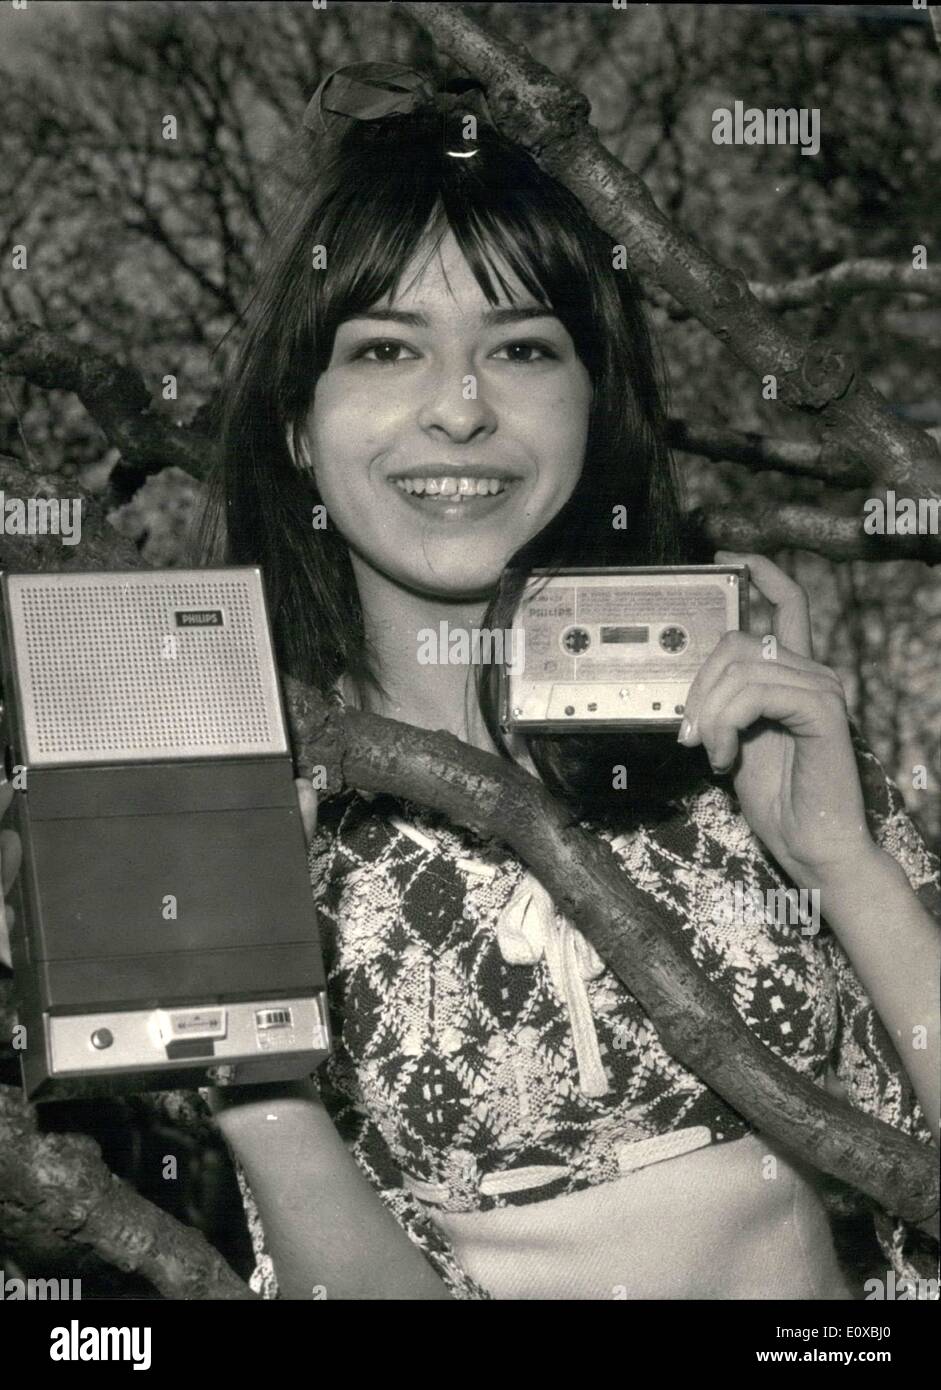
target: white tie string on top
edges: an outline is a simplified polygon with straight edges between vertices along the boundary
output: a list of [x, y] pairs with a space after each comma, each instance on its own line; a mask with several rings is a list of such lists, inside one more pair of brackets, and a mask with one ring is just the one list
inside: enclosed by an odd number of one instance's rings
[[608, 1093], [610, 1086], [601, 1058], [598, 1040], [585, 981], [603, 974], [605, 966], [597, 952], [565, 916], [557, 912], [550, 896], [534, 876], [527, 872], [496, 922], [496, 936], [504, 960], [511, 964], [534, 964], [544, 955], [553, 985], [565, 1003], [570, 1021], [579, 1073], [580, 1090], [587, 1096], [595, 1097]]
[[[598, 1040], [585, 981], [597, 977], [605, 971], [604, 961], [565, 916], [557, 912], [549, 895], [532, 873], [525, 872], [520, 883], [498, 918], [495, 930], [502, 957], [509, 964], [532, 965], [545, 956], [552, 983], [566, 1006], [572, 1032], [579, 1074], [579, 1085], [584, 1096], [595, 1097], [608, 1093], [610, 1086], [601, 1058]], [[392, 817], [391, 824], [409, 839], [431, 853], [439, 848], [437, 841], [400, 818]], [[492, 879], [496, 873], [495, 866], [461, 857], [456, 866], [466, 872]]]

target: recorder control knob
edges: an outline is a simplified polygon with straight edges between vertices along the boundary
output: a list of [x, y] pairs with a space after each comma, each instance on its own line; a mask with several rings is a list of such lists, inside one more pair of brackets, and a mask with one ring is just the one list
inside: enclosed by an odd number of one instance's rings
[[90, 1041], [95, 1049], [102, 1050], [109, 1048], [114, 1043], [114, 1037], [111, 1031], [107, 1028], [98, 1028], [91, 1034]]

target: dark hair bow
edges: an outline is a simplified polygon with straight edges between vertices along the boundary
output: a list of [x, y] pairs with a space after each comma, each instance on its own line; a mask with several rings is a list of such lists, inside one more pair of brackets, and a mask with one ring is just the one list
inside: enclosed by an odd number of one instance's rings
[[492, 124], [481, 84], [472, 79], [453, 79], [439, 87], [428, 74], [398, 63], [362, 62], [346, 65], [328, 74], [320, 83], [307, 106], [302, 121], [305, 127], [319, 133], [338, 132], [348, 128], [348, 120], [369, 121], [413, 112], [424, 107], [441, 112], [472, 110], [474, 114]]

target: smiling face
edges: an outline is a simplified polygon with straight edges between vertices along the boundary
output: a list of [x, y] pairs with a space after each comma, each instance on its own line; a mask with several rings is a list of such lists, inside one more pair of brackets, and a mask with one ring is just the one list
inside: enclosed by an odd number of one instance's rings
[[532, 298], [504, 263], [498, 267], [515, 298], [490, 305], [450, 231], [422, 271], [427, 254], [421, 248], [402, 276], [400, 294], [339, 325], [329, 365], [318, 380], [313, 403], [300, 434], [328, 515], [349, 544], [355, 572], [364, 566], [413, 592], [442, 598], [473, 599], [491, 591], [508, 559], [551, 521], [572, 494], [583, 466], [591, 396], [590, 378], [563, 323]]

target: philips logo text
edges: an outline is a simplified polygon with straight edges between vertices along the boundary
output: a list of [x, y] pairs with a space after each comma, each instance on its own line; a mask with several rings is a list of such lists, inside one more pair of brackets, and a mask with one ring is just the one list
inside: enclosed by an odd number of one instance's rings
[[220, 627], [224, 625], [224, 618], [222, 610], [176, 610], [175, 615], [176, 627]]

